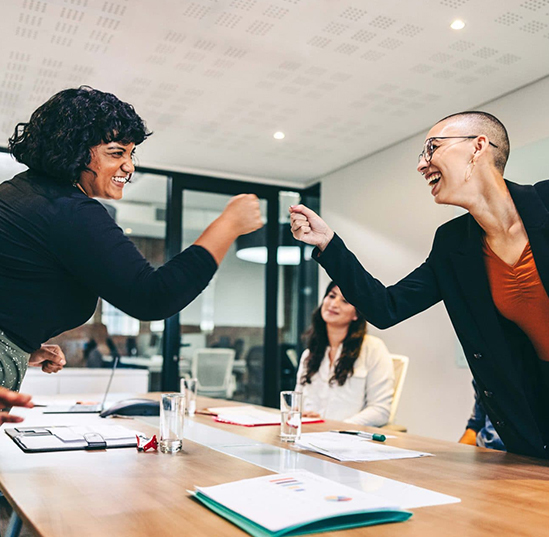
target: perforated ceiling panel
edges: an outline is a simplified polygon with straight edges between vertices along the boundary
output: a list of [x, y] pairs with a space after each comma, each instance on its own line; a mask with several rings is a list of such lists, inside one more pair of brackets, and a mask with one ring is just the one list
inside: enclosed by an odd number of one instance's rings
[[[16, 123], [27, 120], [33, 110], [59, 89], [87, 84], [112, 93], [133, 104], [155, 133], [138, 151], [140, 163], [169, 169], [213, 171], [304, 183], [425, 129], [438, 118], [463, 109], [470, 109], [549, 73], [549, 0], [424, 0], [420, 2], [397, 0], [154, 0], [13, 0], [1, 2], [0, 63], [0, 144], [5, 146]], [[467, 22], [464, 31], [452, 31], [448, 24], [457, 17]], [[275, 131], [284, 131], [287, 138], [278, 142], [272, 136]]]

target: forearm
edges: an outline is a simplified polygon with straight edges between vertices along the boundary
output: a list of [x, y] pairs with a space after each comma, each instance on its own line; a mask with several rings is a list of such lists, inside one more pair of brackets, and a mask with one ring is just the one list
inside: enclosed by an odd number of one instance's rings
[[[161, 320], [172, 316], [185, 307], [197, 297], [210, 282], [217, 269], [217, 265], [211, 254], [202, 247], [192, 245], [156, 270], [147, 263], [142, 266], [140, 273], [136, 275], [134, 271], [122, 269], [94, 277], [99, 278], [98, 295], [125, 313], [143, 321]], [[139, 258], [134, 258], [135, 265], [141, 265]], [[110, 274], [117, 274], [116, 278]]]
[[202, 247], [208, 251], [219, 265], [228, 251], [230, 247], [239, 235], [234, 226], [224, 220], [223, 217], [219, 217], [211, 223], [195, 242], [194, 244]]
[[366, 318], [368, 322], [381, 329], [390, 327], [428, 308], [441, 300], [440, 292], [432, 269], [428, 261], [423, 264], [395, 285], [387, 287], [365, 270], [352, 252], [348, 250], [341, 239], [335, 235], [322, 254], [317, 248], [313, 253], [313, 258], [321, 265], [340, 288], [346, 299], [358, 309]]
[[376, 404], [378, 405], [372, 405], [365, 408], [360, 412], [343, 421], [347, 423], [352, 423], [361, 425], [378, 427], [386, 425], [388, 421], [390, 412], [390, 405]]

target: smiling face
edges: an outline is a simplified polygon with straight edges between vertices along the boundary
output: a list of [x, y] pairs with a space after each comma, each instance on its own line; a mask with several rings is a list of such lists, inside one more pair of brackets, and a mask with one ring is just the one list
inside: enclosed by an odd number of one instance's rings
[[[455, 119], [451, 119], [437, 124], [428, 132], [427, 140], [432, 138], [432, 156], [429, 163], [424, 156], [420, 158], [417, 169], [426, 179], [436, 203], [454, 205], [465, 207], [473, 194], [474, 186], [469, 180], [474, 166], [473, 158], [476, 150], [475, 144], [477, 140], [466, 138], [477, 133], [470, 132], [465, 122]], [[437, 139], [437, 137], [457, 137], [450, 139]]]
[[321, 315], [326, 324], [336, 327], [348, 327], [352, 321], [357, 320], [356, 308], [346, 301], [340, 291], [339, 287], [335, 286], [330, 291], [323, 300], [321, 307]]
[[109, 142], [92, 147], [90, 151], [91, 155], [91, 161], [88, 168], [97, 174], [95, 175], [89, 171], [84, 171], [81, 175], [79, 183], [87, 195], [94, 198], [113, 199], [117, 200], [122, 198], [124, 185], [130, 181], [132, 175], [135, 170], [132, 160], [132, 154], [135, 147], [135, 143], [125, 144], [118, 142]]

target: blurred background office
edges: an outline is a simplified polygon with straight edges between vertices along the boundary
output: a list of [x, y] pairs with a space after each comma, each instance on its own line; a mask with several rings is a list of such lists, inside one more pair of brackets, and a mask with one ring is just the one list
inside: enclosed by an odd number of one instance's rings
[[[149, 371], [149, 389], [177, 389], [179, 376], [208, 371], [202, 386], [234, 399], [276, 406], [279, 390], [294, 386], [297, 358], [303, 349], [301, 336], [328, 280], [309, 258], [310, 252], [292, 241], [287, 231], [287, 206], [301, 201], [320, 211], [367, 267], [387, 284], [397, 281], [426, 258], [436, 226], [457, 215], [452, 208], [436, 206], [415, 167], [426, 131], [441, 116], [467, 109], [482, 109], [497, 115], [510, 130], [512, 150], [506, 178], [527, 184], [549, 177], [549, 109], [545, 103], [549, 88], [549, 0], [424, 0], [417, 2], [360, 0], [156, 0], [153, 8], [147, 0], [14, 0], [0, 5], [0, 181], [23, 169], [4, 152], [14, 127], [57, 90], [87, 83], [133, 104], [155, 135], [138, 149], [139, 170], [121, 201], [107, 203], [112, 216], [154, 266], [193, 242], [201, 230], [218, 215], [231, 195], [252, 191], [260, 197], [266, 227], [236, 243], [208, 289], [183, 313], [165, 321], [147, 323], [131, 318], [102, 301], [90, 322], [58, 339], [74, 369], [90, 365], [108, 368], [117, 352], [124, 366]], [[444, 309], [441, 305], [380, 334], [391, 352], [410, 356], [410, 364], [398, 411], [398, 420], [414, 433], [446, 439], [458, 439], [473, 402], [468, 371]]]

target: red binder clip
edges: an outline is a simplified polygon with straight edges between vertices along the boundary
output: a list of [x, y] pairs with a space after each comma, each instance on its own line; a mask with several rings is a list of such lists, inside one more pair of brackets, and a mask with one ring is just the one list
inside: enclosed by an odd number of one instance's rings
[[145, 437], [136, 435], [137, 443], [137, 450], [140, 451], [157, 450], [158, 448], [158, 441], [156, 435], [149, 439]]

